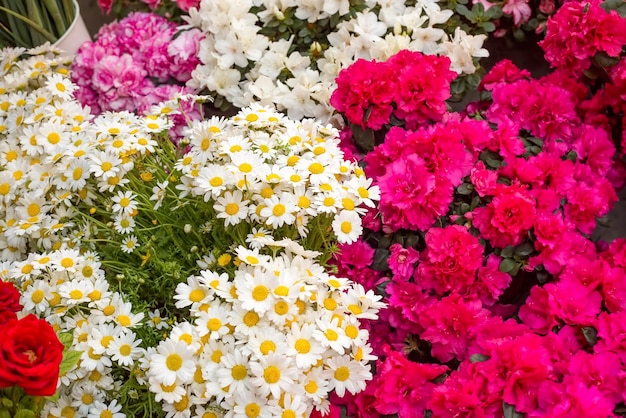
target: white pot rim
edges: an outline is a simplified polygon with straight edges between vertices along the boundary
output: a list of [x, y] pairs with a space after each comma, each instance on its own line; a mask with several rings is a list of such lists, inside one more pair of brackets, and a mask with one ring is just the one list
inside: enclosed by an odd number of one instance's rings
[[74, 16], [71, 24], [67, 29], [66, 31], [60, 38], [55, 41], [55, 45], [62, 42], [71, 34], [73, 30], [76, 26], [81, 16], [80, 13], [80, 7], [77, 0], [73, 0], [74, 8]]

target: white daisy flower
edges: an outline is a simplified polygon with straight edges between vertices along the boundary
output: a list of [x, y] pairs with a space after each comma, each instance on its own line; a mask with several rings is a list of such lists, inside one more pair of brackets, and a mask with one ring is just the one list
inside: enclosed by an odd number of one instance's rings
[[132, 214], [137, 208], [137, 202], [134, 200], [137, 196], [131, 191], [121, 192], [123, 191], [118, 191], [116, 195], [112, 199], [114, 204], [112, 208], [114, 213], [120, 213], [128, 215]]
[[324, 371], [329, 381], [329, 389], [334, 389], [339, 397], [344, 397], [346, 390], [352, 394], [365, 390], [366, 381], [373, 379], [369, 367], [361, 363], [352, 359], [347, 355], [337, 357], [329, 357], [326, 363], [329, 368]]
[[258, 362], [251, 362], [250, 367], [253, 376], [250, 380], [253, 386], [255, 386], [257, 393], [263, 396], [267, 396], [271, 393], [274, 398], [280, 398], [282, 392], [287, 392], [293, 383], [297, 373], [297, 369], [291, 367], [291, 359], [276, 353], [269, 353], [268, 355], [260, 358]]
[[337, 237], [338, 242], [349, 244], [355, 242], [362, 235], [363, 231], [361, 219], [357, 213], [353, 211], [342, 210], [333, 220], [332, 225], [333, 231]]
[[224, 219], [225, 221], [225, 226], [233, 225], [233, 226], [245, 219], [248, 214], [248, 206], [249, 200], [242, 200], [242, 193], [238, 189], [233, 192], [226, 191], [223, 196], [218, 198], [214, 206], [214, 208], [217, 213], [217, 218]]
[[185, 342], [181, 341], [166, 340], [159, 343], [156, 353], [152, 354], [149, 359], [150, 367], [150, 373], [159, 381], [166, 385], [172, 385], [178, 380], [182, 383], [188, 383], [192, 381], [195, 370], [195, 364], [193, 360], [194, 353]]
[[111, 402], [112, 403], [106, 404], [99, 401], [95, 401], [93, 406], [89, 409], [89, 413], [86, 418], [100, 418], [104, 417], [111, 418], [125, 418], [125, 414], [121, 412], [122, 405], [118, 404], [116, 399]]
[[311, 324], [304, 324], [301, 326], [294, 322], [291, 326], [291, 332], [286, 335], [286, 340], [287, 346], [286, 353], [289, 357], [294, 358], [297, 367], [303, 370], [307, 370], [311, 366], [315, 365], [319, 361], [326, 350], [319, 341], [313, 338], [313, 333], [315, 326]]
[[128, 253], [133, 253], [138, 246], [138, 240], [136, 236], [132, 235], [124, 238], [121, 243], [120, 248], [123, 252]]
[[107, 355], [111, 356], [112, 360], [123, 366], [132, 367], [134, 363], [143, 353], [143, 349], [140, 347], [141, 339], [136, 339], [136, 335], [131, 331], [124, 331], [115, 337], [107, 349]]

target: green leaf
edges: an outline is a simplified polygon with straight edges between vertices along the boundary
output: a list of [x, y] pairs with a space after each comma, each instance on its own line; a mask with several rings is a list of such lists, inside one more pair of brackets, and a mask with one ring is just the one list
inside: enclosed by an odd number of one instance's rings
[[457, 189], [456, 191], [461, 195], [467, 195], [471, 194], [474, 190], [474, 188], [473, 184], [469, 183], [462, 183]]
[[59, 340], [68, 350], [71, 346], [73, 341], [73, 336], [71, 332], [65, 332], [67, 333], [62, 333], [58, 335]]
[[528, 242], [524, 242], [524, 243], [520, 245], [515, 248], [515, 253], [513, 253], [517, 256], [524, 257], [528, 256], [534, 252], [534, 247], [532, 243]]
[[496, 28], [495, 24], [489, 21], [481, 24], [481, 27], [487, 32], [494, 32]]
[[34, 411], [25, 409], [22, 409], [18, 411], [17, 412], [14, 416], [14, 418], [33, 418], [36, 416], [35, 415]]
[[500, 252], [500, 256], [504, 258], [510, 258], [513, 256], [515, 248], [512, 246], [510, 245], [506, 247]]
[[74, 367], [78, 362], [82, 354], [82, 351], [70, 350], [64, 353], [62, 361], [60, 365], [60, 374], [66, 373]]
[[513, 272], [516, 268], [519, 269], [518, 264], [516, 261], [510, 258], [505, 258], [500, 262], [499, 269], [501, 272], [508, 273]]
[[473, 354], [470, 358], [470, 362], [472, 363], [483, 362], [489, 360], [490, 358], [489, 356], [482, 354]]

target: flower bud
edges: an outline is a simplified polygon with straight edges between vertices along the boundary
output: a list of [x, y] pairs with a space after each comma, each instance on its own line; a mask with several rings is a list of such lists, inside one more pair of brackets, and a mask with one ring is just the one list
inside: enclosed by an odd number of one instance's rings
[[183, 230], [184, 228], [184, 232], [188, 234], [191, 232], [192, 228], [193, 227], [189, 224], [185, 224]]

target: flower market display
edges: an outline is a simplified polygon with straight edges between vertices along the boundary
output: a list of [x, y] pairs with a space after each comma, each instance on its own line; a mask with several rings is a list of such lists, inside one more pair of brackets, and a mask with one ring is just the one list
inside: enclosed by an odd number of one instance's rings
[[[239, 0], [230, 2], [203, 0], [198, 8], [192, 8], [187, 19], [192, 26], [200, 29], [207, 36], [200, 44], [199, 57], [202, 64], [193, 71], [190, 86], [205, 89], [217, 95], [216, 102], [218, 108], [222, 99], [239, 108], [256, 101], [266, 105], [274, 105], [292, 118], [315, 117], [325, 120], [331, 119], [333, 109], [329, 104], [330, 94], [334, 88], [334, 80], [339, 71], [359, 59], [383, 60], [404, 48], [431, 54], [441, 54], [451, 58], [453, 70], [460, 74], [471, 75], [475, 73], [478, 58], [487, 56], [487, 52], [482, 46], [486, 35], [469, 35], [458, 27], [447, 32], [441, 28], [454, 12], [441, 9], [436, 2], [331, 1], [285, 2]], [[476, 78], [462, 77], [469, 85]], [[466, 85], [461, 83], [458, 88], [462, 92]]]
[[[98, 0], [101, 10], [121, 18], [106, 25], [72, 57], [50, 44], [34, 48], [0, 49], [0, 417], [170, 418], [421, 417], [626, 417], [626, 229], [612, 242], [602, 241], [597, 228], [613, 216], [626, 182], [626, 8], [621, 1], [421, 1], [262, 1]], [[526, 36], [537, 40], [545, 70], [531, 72], [518, 62], [488, 58], [491, 45], [510, 45]]]

